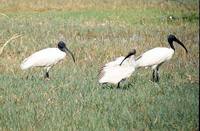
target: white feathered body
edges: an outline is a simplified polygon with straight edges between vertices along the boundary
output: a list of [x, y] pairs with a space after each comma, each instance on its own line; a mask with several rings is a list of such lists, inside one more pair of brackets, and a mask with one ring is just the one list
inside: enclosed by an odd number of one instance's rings
[[20, 66], [22, 70], [27, 69], [31, 67], [41, 66], [50, 67], [54, 65], [61, 60], [67, 55], [65, 54], [67, 53], [63, 52], [57, 48], [48, 48], [41, 50], [37, 52], [36, 52], [27, 58], [25, 58], [23, 62], [22, 62]]
[[136, 67], [147, 67], [152, 66], [150, 67], [154, 68], [158, 65], [162, 63], [171, 59], [174, 53], [174, 50], [170, 48], [160, 47], [156, 47], [158, 48], [154, 48], [150, 50], [149, 50], [141, 55], [138, 59], [137, 61], [136, 59]]
[[134, 56], [130, 56], [132, 57], [126, 59], [121, 66], [120, 64], [125, 57], [121, 56], [123, 57], [119, 57], [115, 59], [115, 60], [105, 64], [103, 68], [101, 70], [99, 76], [99, 83], [109, 83], [116, 84], [120, 82], [122, 80], [127, 78], [131, 76], [131, 75], [135, 70], [135, 63]]

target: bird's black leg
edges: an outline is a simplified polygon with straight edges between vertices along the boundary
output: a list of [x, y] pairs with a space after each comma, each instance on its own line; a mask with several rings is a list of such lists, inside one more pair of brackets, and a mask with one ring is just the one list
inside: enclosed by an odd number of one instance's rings
[[156, 75], [155, 82], [159, 82], [159, 68], [157, 66], [156, 71]]
[[156, 78], [155, 82], [159, 82], [159, 68], [164, 62], [160, 63], [156, 68]]
[[44, 78], [50, 79], [49, 78], [49, 71], [51, 67], [47, 67], [45, 68], [46, 70]]
[[154, 68], [153, 70], [152, 77], [152, 81], [155, 82], [155, 76], [156, 78], [155, 73], [156, 72]]
[[117, 86], [117, 88], [120, 88], [120, 81]]
[[45, 74], [45, 78], [49, 78], [49, 72], [46, 72]]

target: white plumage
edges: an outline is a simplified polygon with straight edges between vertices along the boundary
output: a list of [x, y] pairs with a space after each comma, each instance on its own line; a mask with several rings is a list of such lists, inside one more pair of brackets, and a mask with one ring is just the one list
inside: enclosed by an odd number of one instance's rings
[[29, 69], [27, 68], [34, 67], [38, 67], [36, 66], [40, 67], [42, 66], [49, 67], [54, 65], [61, 60], [66, 56], [66, 53], [62, 51], [61, 51], [57, 48], [47, 48], [42, 50], [41, 50], [37, 52], [36, 52], [27, 58], [25, 58], [23, 62], [22, 62], [20, 66], [22, 70]]
[[140, 56], [139, 57], [137, 61], [136, 62], [136, 67], [147, 67], [151, 66], [153, 69], [157, 67], [156, 66], [163, 62], [167, 61], [171, 59], [174, 53], [174, 50], [170, 48], [160, 47], [156, 47], [158, 48], [154, 48], [144, 53]]
[[[123, 59], [126, 57], [122, 56], [120, 57], [119, 57], [112, 61], [105, 64], [104, 67], [110, 67], [120, 65], [120, 64], [123, 60]], [[126, 62], [126, 61], [125, 60], [125, 62]], [[123, 62], [123, 64], [124, 64], [124, 63]]]
[[46, 71], [45, 78], [48, 78], [49, 76], [49, 71], [51, 67], [52, 67], [60, 61], [65, 58], [67, 52], [69, 52], [71, 55], [75, 63], [75, 61], [74, 56], [70, 50], [66, 47], [64, 42], [62, 41], [61, 40], [58, 44], [58, 48], [49, 48], [43, 49], [34, 53], [30, 56], [24, 59], [21, 64], [20, 66], [22, 70], [24, 70], [33, 67], [45, 67]]
[[[136, 51], [134, 50], [131, 52], [125, 57], [122, 56], [115, 59], [115, 60], [105, 64], [100, 71], [99, 76], [99, 83], [107, 83], [118, 84], [118, 87], [121, 81], [131, 76], [131, 75], [135, 70], [135, 60], [134, 55]], [[123, 64], [122, 62], [123, 60]]]

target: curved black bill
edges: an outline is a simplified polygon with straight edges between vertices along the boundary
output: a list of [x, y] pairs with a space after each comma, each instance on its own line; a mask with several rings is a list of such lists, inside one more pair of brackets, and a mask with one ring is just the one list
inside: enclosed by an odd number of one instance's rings
[[136, 54], [136, 50], [135, 49], [131, 52], [129, 52], [129, 54], [124, 58], [120, 64], [120, 67], [124, 61], [131, 56]]
[[69, 52], [73, 59], [73, 60], [75, 64], [75, 58], [73, 54], [69, 49], [65, 48], [66, 52]]
[[188, 53], [188, 51], [186, 47], [184, 45], [180, 40], [176, 39], [177, 40], [173, 40], [175, 41], [179, 44], [185, 49], [186, 53]]

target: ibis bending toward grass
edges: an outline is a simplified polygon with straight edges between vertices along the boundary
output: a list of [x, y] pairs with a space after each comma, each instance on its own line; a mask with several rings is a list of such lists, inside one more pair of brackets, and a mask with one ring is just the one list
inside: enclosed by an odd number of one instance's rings
[[147, 51], [137, 58], [136, 59], [136, 68], [143, 67], [152, 67], [153, 72], [152, 77], [153, 77], [152, 80], [154, 82], [159, 82], [159, 67], [165, 62], [171, 59], [175, 51], [175, 49], [173, 43], [174, 41], [181, 45], [185, 50], [187, 54], [187, 52], [188, 52], [186, 48], [183, 43], [174, 36], [175, 35], [170, 34], [168, 37], [168, 42], [170, 46], [170, 48], [162, 47], [157, 47]]
[[74, 62], [75, 62], [75, 59], [73, 53], [68, 49], [63, 41], [60, 41], [57, 48], [49, 48], [43, 49], [39, 51], [34, 53], [30, 56], [29, 57], [24, 59], [20, 66], [22, 70], [24, 70], [33, 67], [44, 67], [46, 69], [45, 78], [49, 78], [49, 72], [50, 68], [51, 68], [57, 63], [61, 60], [65, 58], [67, 52], [69, 52], [70, 53], [72, 57]]
[[115, 59], [115, 60], [105, 64], [101, 69], [99, 73], [99, 83], [107, 83], [118, 84], [117, 87], [119, 87], [121, 81], [126, 79], [127, 78], [131, 76], [131, 75], [135, 70], [135, 59], [134, 55], [136, 54], [136, 50], [134, 48], [133, 50], [129, 52], [127, 56], [125, 57], [122, 56]]

